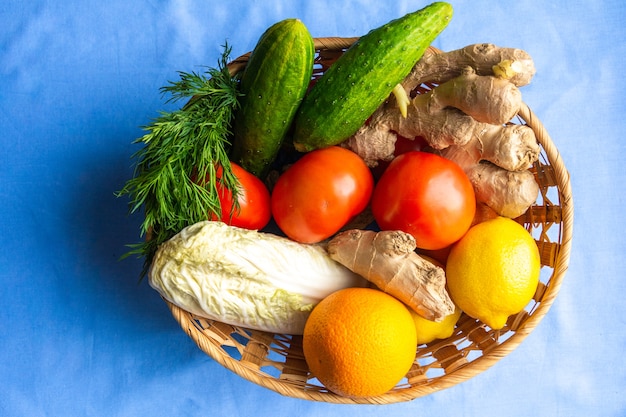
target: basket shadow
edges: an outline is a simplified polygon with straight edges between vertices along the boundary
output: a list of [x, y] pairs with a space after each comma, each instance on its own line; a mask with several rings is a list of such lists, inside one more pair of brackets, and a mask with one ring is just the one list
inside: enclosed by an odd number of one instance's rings
[[127, 198], [114, 195], [132, 175], [131, 158], [126, 147], [112, 147], [107, 155], [100, 152], [87, 159], [89, 167], [84, 169], [83, 178], [79, 179], [74, 201], [69, 201], [68, 222], [76, 232], [75, 240], [79, 246], [77, 252], [81, 257], [76, 262], [84, 267], [84, 276], [89, 279], [82, 279], [80, 283], [88, 297], [93, 298], [98, 304], [99, 315], [107, 314], [111, 320], [119, 321], [124, 320], [137, 321], [146, 332], [179, 330], [172, 319], [165, 304], [155, 291], [148, 285], [147, 278], [140, 278], [144, 260], [132, 256], [121, 258], [129, 249], [127, 245], [140, 242], [140, 214], [129, 215]]

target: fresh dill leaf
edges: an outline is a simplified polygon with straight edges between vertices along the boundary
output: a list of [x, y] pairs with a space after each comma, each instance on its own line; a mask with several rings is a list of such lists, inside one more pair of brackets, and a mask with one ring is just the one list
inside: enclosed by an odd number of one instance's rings
[[203, 73], [178, 72], [180, 80], [161, 88], [161, 93], [172, 95], [167, 101], [189, 100], [182, 108], [171, 112], [162, 112], [150, 125], [143, 127], [147, 133], [133, 142], [144, 146], [132, 156], [136, 161], [134, 175], [116, 195], [129, 195], [129, 209], [132, 214], [143, 208], [144, 216], [140, 234], [146, 238], [143, 242], [129, 245], [130, 251], [124, 256], [135, 255], [145, 258], [142, 276], [146, 274], [158, 245], [172, 237], [186, 226], [206, 219], [212, 215], [222, 216], [217, 187], [217, 170], [222, 169], [220, 182], [233, 193], [233, 199], [236, 203], [239, 184], [231, 169], [229, 158], [231, 126], [234, 114], [239, 105], [238, 78], [231, 74], [227, 66], [231, 48], [226, 44], [217, 68], [209, 68]]

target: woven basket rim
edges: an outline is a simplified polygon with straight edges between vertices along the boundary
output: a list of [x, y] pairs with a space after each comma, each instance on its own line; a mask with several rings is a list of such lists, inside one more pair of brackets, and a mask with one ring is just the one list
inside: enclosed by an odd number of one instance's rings
[[[334, 403], [361, 404], [385, 404], [408, 401], [451, 387], [467, 380], [486, 370], [514, 350], [535, 328], [547, 313], [557, 296], [568, 268], [573, 234], [573, 201], [569, 173], [559, 152], [541, 121], [525, 102], [517, 117], [533, 129], [549, 163], [553, 167], [558, 191], [558, 204], [561, 208], [560, 237], [555, 265], [549, 283], [536, 309], [510, 337], [485, 354], [445, 375], [427, 383], [391, 391], [381, 396], [355, 399], [340, 396], [330, 392], [303, 389], [286, 381], [265, 374], [256, 367], [251, 367], [225, 353], [220, 341], [211, 339], [195, 326], [193, 316], [179, 307], [164, 299], [173, 316], [185, 332], [198, 346], [204, 352], [221, 365], [249, 381], [289, 397]], [[314, 39], [315, 51], [344, 51], [360, 38], [324, 37]], [[232, 73], [238, 72], [246, 65], [250, 52], [229, 62], [229, 68]], [[430, 46], [426, 53], [440, 53], [440, 49]]]

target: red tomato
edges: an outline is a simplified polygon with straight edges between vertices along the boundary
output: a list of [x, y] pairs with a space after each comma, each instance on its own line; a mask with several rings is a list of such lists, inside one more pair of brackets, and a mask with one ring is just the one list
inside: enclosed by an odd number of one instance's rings
[[401, 230], [413, 235], [419, 248], [431, 250], [442, 249], [460, 239], [470, 227], [475, 213], [476, 205], [473, 187], [463, 170], [456, 164], [435, 154], [417, 151], [410, 151], [395, 158], [384, 173], [377, 184], [372, 197], [372, 209], [374, 217], [381, 229], [388, 230]]
[[[233, 208], [233, 199], [232, 192], [222, 185], [221, 180], [216, 183], [221, 206], [222, 215], [220, 220], [230, 225], [248, 229], [261, 229], [267, 225], [271, 217], [270, 200], [270, 194], [266, 186], [261, 180], [238, 165], [231, 162], [232, 171], [240, 184], [238, 196], [239, 210], [235, 210], [231, 216], [231, 212]], [[220, 169], [217, 174], [218, 178], [222, 177]], [[216, 216], [212, 216], [210, 220], [217, 220]]]
[[395, 144], [394, 155], [397, 156], [410, 151], [421, 151], [425, 149], [428, 145], [425, 139], [421, 137], [416, 137], [411, 139], [403, 137], [398, 134]]
[[[425, 149], [428, 145], [426, 141], [421, 137], [416, 137], [411, 139], [398, 135], [397, 136], [394, 149], [394, 157], [398, 156], [401, 154], [411, 151], [421, 151]], [[382, 161], [378, 161], [378, 165], [372, 169], [375, 178], [378, 179], [386, 169], [391, 161], [384, 161], [380, 160]]]
[[352, 151], [335, 146], [308, 152], [278, 178], [271, 197], [272, 214], [279, 228], [291, 239], [303, 243], [315, 243], [332, 236], [352, 218], [366, 208], [369, 202], [374, 184], [372, 174], [361, 158]]

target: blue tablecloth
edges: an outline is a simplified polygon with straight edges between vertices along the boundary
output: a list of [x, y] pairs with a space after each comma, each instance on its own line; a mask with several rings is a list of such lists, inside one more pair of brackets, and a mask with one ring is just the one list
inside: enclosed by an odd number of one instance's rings
[[626, 7], [622, 1], [489, 2], [456, 0], [454, 19], [433, 45], [448, 50], [483, 41], [526, 49], [534, 58], [538, 72], [531, 85], [523, 88], [524, 98], [545, 124], [571, 173], [576, 213], [570, 266], [558, 298], [540, 325], [516, 350], [487, 371], [459, 385], [407, 403], [383, 406], [344, 406], [290, 399], [244, 380], [202, 353], [174, 321], [164, 303], [145, 281], [137, 282], [141, 260], [119, 260], [129, 243], [138, 241], [140, 218], [127, 215], [127, 200], [113, 196], [132, 175], [131, 154], [138, 149], [131, 143], [160, 110], [169, 109], [158, 89], [177, 77], [176, 71], [197, 71], [216, 64], [226, 40], [233, 48], [233, 57], [252, 49], [265, 28], [284, 18], [299, 17], [315, 36], [358, 36], [394, 18], [424, 6], [427, 2], [352, 0], [303, 2], [240, 0], [217, 2], [190, 0], [85, 1], [5, 0], [0, 7], [0, 135], [0, 284], [0, 416], [274, 416], [278, 415], [321, 416], [417, 415], [422, 416], [617, 416], [626, 414], [624, 350], [626, 343], [624, 212], [626, 208], [624, 157], [626, 48], [624, 22]]

